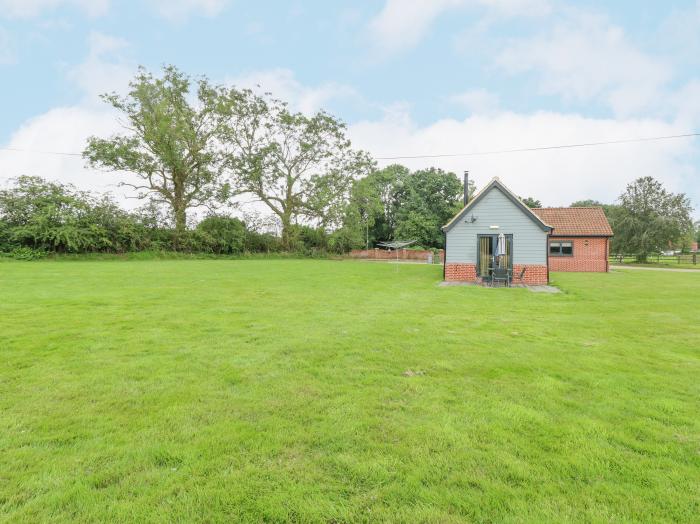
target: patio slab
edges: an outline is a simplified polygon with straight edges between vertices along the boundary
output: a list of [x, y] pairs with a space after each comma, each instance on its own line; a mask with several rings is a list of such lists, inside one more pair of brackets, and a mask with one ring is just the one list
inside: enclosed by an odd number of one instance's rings
[[548, 285], [540, 285], [536, 286], [524, 286], [532, 292], [541, 293], [561, 293], [560, 289], [556, 287]]
[[[530, 286], [517, 284], [509, 287], [513, 288], [526, 288], [532, 292], [541, 293], [561, 293], [560, 289], [556, 287], [548, 285], [540, 285]], [[487, 287], [485, 288], [491, 287], [478, 283], [472, 282], [450, 281], [442, 281], [438, 283], [438, 287]], [[499, 288], [503, 288], [505, 286], [496, 286]]]

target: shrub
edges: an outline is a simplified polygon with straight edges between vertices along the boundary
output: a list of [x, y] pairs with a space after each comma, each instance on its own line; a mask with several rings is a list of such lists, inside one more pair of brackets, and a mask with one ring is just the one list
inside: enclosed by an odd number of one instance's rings
[[345, 228], [334, 231], [328, 238], [328, 248], [331, 253], [342, 254], [348, 253], [352, 249], [358, 247], [357, 235], [350, 230]]
[[240, 219], [223, 216], [211, 216], [206, 218], [198, 225], [196, 230], [199, 234], [198, 240], [201, 242], [201, 248], [206, 251], [210, 251], [219, 254], [239, 254], [243, 252], [245, 246], [246, 232], [245, 224]]
[[34, 260], [46, 257], [47, 256], [47, 252], [39, 249], [35, 249], [28, 247], [18, 247], [10, 251], [9, 255], [13, 258], [19, 260]]
[[282, 251], [282, 244], [280, 238], [270, 233], [260, 233], [253, 231], [247, 231], [244, 246], [246, 252], [257, 253], [276, 253]]

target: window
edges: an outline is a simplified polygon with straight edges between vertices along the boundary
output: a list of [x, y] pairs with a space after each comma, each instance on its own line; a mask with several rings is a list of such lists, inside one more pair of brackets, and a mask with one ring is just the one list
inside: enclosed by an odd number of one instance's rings
[[550, 242], [549, 247], [549, 252], [550, 256], [573, 256], [573, 247], [572, 242]]

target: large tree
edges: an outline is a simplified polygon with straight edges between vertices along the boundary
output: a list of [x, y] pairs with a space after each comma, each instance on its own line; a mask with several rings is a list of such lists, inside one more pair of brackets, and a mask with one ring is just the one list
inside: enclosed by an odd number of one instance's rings
[[520, 197], [522, 202], [528, 207], [532, 209], [533, 208], [541, 208], [542, 204], [540, 200], [527, 196], [529, 197]]
[[670, 243], [675, 243], [692, 228], [690, 213], [692, 209], [689, 199], [682, 193], [676, 194], [666, 191], [661, 183], [652, 177], [642, 177], [629, 184], [619, 198], [620, 212], [615, 222], [614, 227], [618, 250], [636, 254], [639, 261], [645, 261], [649, 254], [656, 253], [668, 247]]
[[397, 191], [404, 177], [410, 174], [409, 170], [403, 166], [394, 164], [373, 172], [367, 176], [354, 182], [351, 192], [344, 220], [344, 228], [353, 232], [353, 236], [360, 236], [363, 240], [362, 244], [368, 247], [379, 241], [394, 238], [396, 202]]
[[[136, 190], [138, 198], [152, 198], [168, 205], [172, 213], [178, 238], [186, 228], [188, 209], [210, 204], [216, 193], [225, 187], [218, 184], [221, 171], [221, 157], [217, 141], [217, 132], [219, 128], [219, 115], [215, 108], [221, 91], [204, 79], [193, 80], [173, 66], [163, 68], [163, 76], [158, 79], [141, 67], [131, 84], [128, 95], [106, 94], [101, 97], [119, 112], [124, 119], [122, 125], [126, 133], [108, 138], [90, 137], [83, 155], [90, 166], [112, 171], [128, 172], [135, 175], [135, 181], [124, 181], [120, 184]], [[192, 97], [193, 83], [197, 93]]]
[[[463, 186], [456, 174], [433, 168], [410, 172], [406, 167], [399, 165], [390, 165], [358, 181], [354, 185], [346, 211], [344, 227], [347, 231], [353, 232], [352, 238], [362, 237], [362, 244], [372, 245], [381, 240], [414, 240], [426, 247], [442, 247], [443, 240], [440, 228], [458, 211], [462, 204]], [[472, 195], [475, 190], [474, 184], [470, 181], [469, 191]]]
[[368, 173], [373, 163], [367, 153], [353, 149], [346, 135], [346, 125], [322, 110], [310, 116], [291, 111], [286, 104], [268, 94], [259, 95], [250, 90], [228, 89], [218, 108], [225, 122], [219, 137], [226, 150], [226, 158], [232, 184], [238, 194], [247, 194], [266, 205], [278, 218], [281, 224], [283, 245], [287, 248], [292, 247], [295, 223], [306, 222], [325, 228], [336, 227], [340, 224], [344, 207], [354, 180]]
[[395, 219], [396, 225], [394, 234], [397, 239], [417, 240], [417, 243], [425, 247], [443, 247], [444, 242], [441, 227], [447, 223], [462, 206], [463, 200], [463, 184], [455, 174], [438, 168], [429, 168], [416, 171], [402, 178], [395, 196]]

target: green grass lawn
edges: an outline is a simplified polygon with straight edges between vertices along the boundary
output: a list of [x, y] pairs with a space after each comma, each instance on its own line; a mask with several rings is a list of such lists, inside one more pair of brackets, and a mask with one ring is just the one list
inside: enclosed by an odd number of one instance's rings
[[553, 274], [563, 294], [539, 294], [523, 289], [441, 288], [439, 266], [298, 260], [116, 261], [0, 262], [0, 521], [303, 522], [562, 522], [697, 521], [700, 507], [700, 274], [619, 271], [608, 274]]

